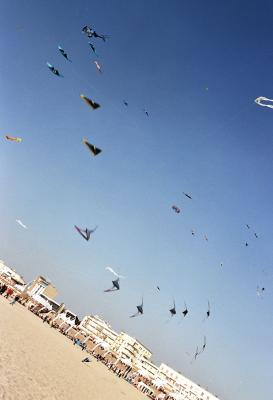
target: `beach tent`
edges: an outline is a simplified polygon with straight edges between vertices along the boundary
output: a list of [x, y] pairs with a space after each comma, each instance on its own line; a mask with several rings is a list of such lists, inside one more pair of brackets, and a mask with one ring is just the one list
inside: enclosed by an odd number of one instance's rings
[[110, 345], [106, 342], [101, 340], [100, 342], [99, 340], [92, 350], [93, 351], [98, 347], [100, 347], [104, 349], [104, 350], [108, 350], [110, 347]]

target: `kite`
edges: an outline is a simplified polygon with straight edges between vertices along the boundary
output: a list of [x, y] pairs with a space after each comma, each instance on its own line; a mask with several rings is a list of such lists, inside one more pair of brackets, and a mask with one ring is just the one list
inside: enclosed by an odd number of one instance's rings
[[250, 228], [250, 227], [247, 223], [246, 226], [249, 230]]
[[70, 62], [72, 62], [68, 57], [67, 52], [66, 54], [64, 50], [59, 44], [58, 49], [63, 56]]
[[186, 303], [185, 304], [185, 309], [182, 313], [185, 318], [188, 313], [188, 311]]
[[142, 301], [141, 305], [136, 306], [137, 308], [137, 313], [134, 314], [130, 316], [130, 318], [137, 317], [135, 316], [142, 315], [143, 313], [143, 299], [142, 297]]
[[204, 340], [202, 348], [199, 354], [201, 354], [203, 351], [204, 353], [204, 351], [206, 347], [206, 336], [204, 336]]
[[113, 286], [110, 288], [103, 291], [105, 292], [110, 292], [120, 290], [119, 279], [119, 277], [117, 280], [113, 280], [112, 282]]
[[201, 354], [199, 352], [198, 345], [195, 353], [194, 358], [196, 360], [198, 355]]
[[157, 288], [160, 292], [160, 287], [158, 286], [157, 287]]
[[54, 66], [47, 62], [48, 63], [46, 63], [48, 67], [54, 75], [56, 75], [60, 77], [62, 77], [64, 76], [59, 73], [59, 72]]
[[257, 239], [258, 237], [257, 233], [255, 233], [254, 231], [254, 235]]
[[175, 205], [174, 204], [171, 208], [178, 214], [181, 212], [180, 208]]
[[82, 229], [78, 227], [76, 225], [74, 226], [75, 228], [82, 237], [87, 241], [89, 241], [91, 234], [92, 234], [96, 231], [97, 227], [97, 226], [93, 229], [91, 230], [87, 228], [86, 229]]
[[98, 57], [98, 53], [97, 55], [95, 47], [90, 41], [89, 44], [92, 50], [97, 57]]
[[261, 106], [266, 107], [273, 109], [273, 104], [267, 104], [261, 103], [264, 101], [269, 102], [273, 102], [273, 100], [271, 99], [269, 99], [265, 97], [260, 96], [262, 97], [257, 97], [259, 98], [255, 99], [255, 103], [256, 103]]
[[206, 314], [206, 318], [209, 318], [210, 316], [210, 304], [208, 300], [208, 309]]
[[82, 33], [86, 34], [88, 38], [94, 37], [95, 38], [101, 38], [104, 42], [108, 36], [104, 35], [101, 35], [97, 34], [97, 33], [93, 28], [86, 26], [83, 28], [82, 29]]
[[143, 109], [143, 110], [147, 117], [148, 116], [149, 118], [149, 114], [147, 110]]
[[28, 229], [26, 225], [22, 223], [24, 222], [20, 221], [22, 220], [16, 219], [16, 221], [19, 225], [25, 229]]
[[120, 275], [114, 271], [111, 267], [106, 267], [105, 270], [107, 270], [112, 273], [117, 277], [119, 278], [123, 278], [124, 280], [125, 277], [121, 275]]
[[100, 105], [92, 100], [88, 98], [82, 94], [80, 95], [81, 99], [83, 99], [87, 105], [88, 105], [94, 110], [98, 109], [99, 107], [100, 109]]
[[204, 234], [204, 238], [207, 242], [208, 241], [208, 237], [205, 235]]
[[101, 73], [102, 73], [101, 67], [99, 63], [96, 61], [94, 61], [94, 63], [96, 66], [97, 70]]
[[192, 236], [195, 236], [195, 232], [196, 231], [192, 230], [191, 231]]
[[248, 242], [246, 242], [245, 244], [246, 248], [248, 246]]
[[123, 104], [128, 107], [128, 102], [124, 100], [123, 99]]
[[94, 156], [97, 156], [100, 152], [101, 154], [102, 150], [91, 144], [85, 139], [83, 139], [82, 142], [91, 152]]
[[206, 343], [207, 345], [206, 340], [206, 336], [204, 336], [204, 341], [202, 347], [203, 348], [199, 351], [198, 345], [194, 356], [194, 357], [195, 361], [199, 355], [204, 352], [204, 351], [206, 347]]
[[188, 194], [184, 192], [183, 193], [187, 198], [192, 199], [191, 195]]
[[264, 294], [265, 288], [264, 287], [260, 288], [258, 285], [256, 291], [258, 297], [262, 296], [263, 292]]
[[6, 139], [12, 141], [14, 141], [20, 143], [22, 140], [22, 138], [17, 137], [5, 136]]
[[80, 362], [87, 363], [91, 362], [91, 359], [90, 359], [87, 357], [85, 358]]
[[176, 315], [176, 310], [175, 301], [173, 301], [173, 307], [168, 311], [170, 312], [172, 317], [175, 315]]

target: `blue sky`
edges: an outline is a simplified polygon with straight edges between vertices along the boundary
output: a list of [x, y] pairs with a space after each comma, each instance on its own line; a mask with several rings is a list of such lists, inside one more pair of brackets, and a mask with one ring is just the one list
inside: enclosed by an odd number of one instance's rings
[[[24, 138], [21, 144], [2, 141], [0, 148], [1, 220], [0, 239], [0, 256], [28, 280], [39, 274], [49, 277], [60, 292], [59, 299], [81, 315], [97, 313], [109, 321], [116, 330], [124, 329], [143, 342], [153, 351], [155, 362], [165, 362], [225, 400], [250, 400], [272, 396], [272, 294], [272, 234], [273, 196], [272, 181], [273, 111], [255, 104], [253, 100], [259, 96], [272, 97], [272, 28], [273, 6], [270, 1], [190, 1], [80, 1], [76, 2], [2, 1], [0, 20], [1, 78], [0, 115], [2, 137], [7, 134]], [[103, 70], [100, 76], [93, 63], [95, 59], [81, 30], [84, 25], [94, 26], [97, 31], [111, 36], [106, 42], [94, 40]], [[103, 294], [113, 278], [105, 269], [108, 265], [126, 276], [118, 293]], [[74, 229], [74, 224], [84, 227], [100, 226], [89, 243], [84, 242]], [[80, 141], [84, 136], [104, 151], [93, 159]], [[204, 334], [207, 338], [207, 350], [193, 363], [187, 353], [194, 354], [197, 345], [202, 343]], [[102, 108], [92, 112], [79, 97], [81, 93], [99, 102]], [[144, 316], [137, 319], [128, 319], [144, 295]], [[64, 74], [63, 79], [54, 76], [46, 67], [47, 60]], [[175, 297], [179, 316], [170, 320], [168, 312]], [[68, 63], [58, 52], [58, 44], [67, 51], [73, 63]], [[257, 298], [256, 285], [267, 287], [264, 298]], [[211, 318], [203, 323], [208, 299], [211, 305]], [[185, 300], [190, 312], [185, 320], [180, 319]], [[30, 228], [25, 231], [14, 221], [19, 218]], [[179, 216], [171, 210], [172, 203], [182, 208]], [[245, 226], [246, 222], [259, 234], [258, 240]], [[193, 194], [193, 201], [183, 197], [183, 191]], [[122, 103], [124, 98], [129, 104], [127, 109]], [[142, 111], [149, 110], [149, 119]]]

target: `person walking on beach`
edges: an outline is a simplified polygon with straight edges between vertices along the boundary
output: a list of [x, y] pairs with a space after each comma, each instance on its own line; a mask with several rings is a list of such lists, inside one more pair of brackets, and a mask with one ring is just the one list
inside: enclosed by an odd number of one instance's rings
[[10, 305], [13, 305], [19, 300], [20, 296], [18, 295], [17, 295], [10, 301]]

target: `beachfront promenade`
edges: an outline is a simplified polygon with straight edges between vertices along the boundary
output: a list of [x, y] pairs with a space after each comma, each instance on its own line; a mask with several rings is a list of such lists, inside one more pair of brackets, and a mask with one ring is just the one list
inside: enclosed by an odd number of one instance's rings
[[0, 313], [1, 317], [0, 328], [0, 400], [74, 400], [78, 399], [85, 400], [120, 400], [124, 399], [139, 400], [147, 398], [133, 386], [109, 371], [106, 366], [90, 356], [92, 362], [87, 364], [80, 362], [87, 355], [77, 346], [73, 346], [72, 342], [47, 324], [43, 324], [42, 320], [18, 303], [11, 307], [8, 300], [0, 296]]
[[[34, 358], [31, 363], [43, 378], [38, 380], [41, 385], [52, 383], [58, 375], [54, 368], [58, 364], [58, 372], [63, 367], [57, 363], [54, 357], [58, 356], [61, 363], [68, 357], [70, 361], [65, 363], [65, 368], [69, 367], [68, 381], [66, 376], [60, 380], [71, 386], [71, 379], [77, 378], [80, 383], [83, 376], [78, 377], [78, 368], [93, 368], [93, 364], [100, 364], [106, 374], [112, 375], [117, 382], [123, 381], [127, 388], [131, 383], [131, 389], [139, 391], [154, 400], [218, 400], [214, 395], [162, 362], [159, 367], [153, 363], [151, 359], [152, 353], [148, 348], [136, 339], [125, 332], [116, 332], [109, 324], [99, 317], [93, 315], [85, 316], [81, 321], [71, 310], [67, 309], [64, 303], [57, 303], [53, 298], [59, 293], [51, 283], [40, 275], [27, 285], [18, 273], [0, 261], [0, 298], [5, 306], [10, 320], [0, 324], [1, 328], [0, 332], [1, 338], [7, 337], [7, 343], [11, 342], [12, 346], [5, 345], [5, 348], [9, 347], [9, 353], [12, 358], [12, 371], [20, 371], [25, 368], [25, 362], [19, 369], [16, 354], [20, 354], [26, 346], [26, 341], [31, 341], [30, 351]], [[80, 366], [71, 365], [71, 351], [81, 355]], [[0, 399], [5, 398], [9, 395], [6, 389], [9, 385], [2, 384], [0, 375], [0, 386], [3, 393], [2, 398], [0, 390]], [[46, 367], [45, 361], [53, 360], [53, 369]], [[27, 373], [25, 382], [32, 381], [32, 374]], [[52, 338], [63, 344], [61, 346], [49, 342]], [[81, 362], [86, 356], [92, 361], [85, 364]], [[85, 383], [81, 383], [81, 389], [86, 386], [86, 382], [89, 378], [84, 377]], [[37, 342], [42, 344], [38, 349], [34, 349]], [[92, 383], [88, 380], [88, 394]], [[67, 388], [63, 387], [64, 392], [70, 394]], [[11, 332], [7, 329], [9, 325], [13, 326]], [[111, 399], [118, 398], [114, 396], [111, 391]], [[14, 345], [18, 340], [19, 348]], [[53, 349], [54, 356], [49, 356]], [[48, 341], [50, 348], [45, 345]], [[100, 387], [96, 387], [96, 394]], [[48, 375], [44, 377], [45, 370]], [[5, 373], [2, 378], [4, 383]], [[12, 347], [16, 349], [15, 354]], [[42, 359], [42, 365], [39, 364]], [[84, 399], [89, 397], [80, 397]]]

